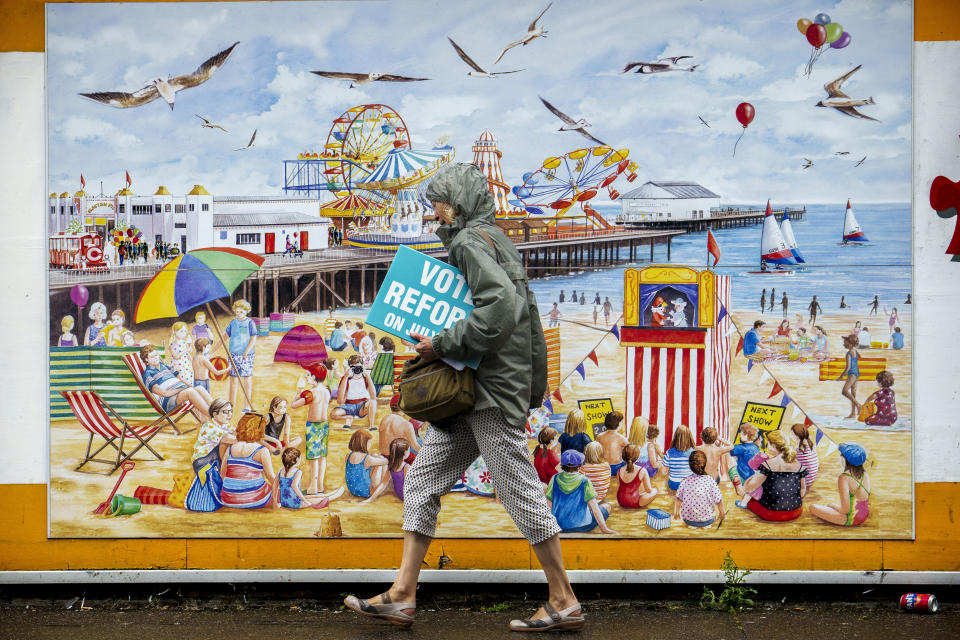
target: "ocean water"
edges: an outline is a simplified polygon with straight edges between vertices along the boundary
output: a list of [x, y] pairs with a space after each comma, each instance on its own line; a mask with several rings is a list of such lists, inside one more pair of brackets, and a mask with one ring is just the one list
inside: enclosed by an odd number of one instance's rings
[[[830, 205], [808, 205], [804, 221], [791, 220], [800, 251], [807, 262], [795, 275], [789, 277], [746, 273], [759, 268], [761, 225], [713, 231], [723, 254], [715, 270], [718, 274], [733, 276], [732, 303], [736, 310], [758, 310], [762, 290], [766, 288], [768, 306], [771, 287], [776, 289], [777, 312], [783, 292], [787, 292], [791, 313], [802, 312], [815, 294], [825, 311], [837, 312], [842, 295], [851, 311], [867, 311], [875, 295], [879, 296], [881, 306], [901, 308], [912, 288], [911, 215], [909, 203], [895, 204], [851, 205], [870, 243], [864, 246], [840, 246], [846, 202]], [[563, 289], [568, 300], [573, 290], [586, 292], [589, 305], [598, 291], [602, 297], [609, 296], [618, 312], [622, 308], [623, 272], [627, 266], [647, 266], [649, 253], [645, 247], [641, 252], [642, 261], [637, 264], [559, 274], [530, 282], [544, 313]], [[676, 236], [672, 242], [670, 264], [703, 268], [706, 264], [706, 231]], [[612, 220], [620, 210], [619, 204], [593, 205], [605, 217]], [[656, 247], [655, 262], [666, 264], [666, 247], [665, 243]], [[766, 203], [753, 203], [742, 207], [763, 208]], [[792, 209], [803, 205], [786, 205]], [[773, 203], [778, 209], [783, 203]]]

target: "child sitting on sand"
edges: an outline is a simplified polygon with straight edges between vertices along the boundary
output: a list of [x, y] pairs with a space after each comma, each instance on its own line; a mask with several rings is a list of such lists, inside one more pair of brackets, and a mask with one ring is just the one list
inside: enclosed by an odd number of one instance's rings
[[550, 427], [545, 427], [538, 433], [538, 446], [534, 449], [533, 456], [533, 463], [540, 479], [543, 483], [548, 484], [553, 476], [557, 474], [560, 463], [560, 453], [557, 447], [557, 443], [559, 435], [557, 431]]
[[634, 445], [627, 445], [624, 449], [622, 454], [625, 465], [618, 473], [618, 479], [619, 483], [617, 495], [618, 504], [623, 508], [636, 509], [647, 505], [657, 496], [658, 490], [653, 487], [646, 470], [636, 463], [640, 449]]
[[623, 414], [618, 411], [612, 411], [605, 416], [604, 423], [605, 430], [595, 438], [602, 446], [605, 461], [610, 465], [610, 477], [615, 476], [618, 470], [623, 466], [622, 457], [622, 451], [623, 447], [629, 444], [629, 440], [618, 430], [623, 419]]
[[676, 491], [684, 477], [691, 473], [689, 466], [689, 457], [695, 447], [695, 440], [689, 428], [685, 425], [679, 425], [674, 431], [670, 447], [664, 456], [663, 460], [669, 471], [668, 485], [671, 490]]
[[369, 444], [372, 438], [371, 432], [366, 429], [358, 429], [352, 434], [348, 444], [349, 451], [345, 463], [345, 483], [351, 494], [357, 497], [364, 498], [363, 504], [370, 503], [381, 495], [386, 489], [392, 478], [386, 471], [388, 460], [382, 456], [369, 453]]
[[299, 449], [289, 447], [284, 449], [281, 455], [281, 459], [284, 469], [277, 474], [274, 482], [272, 503], [274, 508], [278, 506], [291, 509], [314, 508], [322, 508], [343, 494], [345, 489], [343, 485], [330, 494], [320, 494], [308, 497], [303, 494], [300, 487], [301, 473], [301, 455]]
[[650, 478], [656, 476], [663, 463], [662, 459], [664, 454], [656, 440], [661, 430], [655, 425], [650, 425], [646, 419], [641, 416], [634, 417], [629, 436], [629, 442], [638, 448], [639, 454], [636, 462], [646, 470]]
[[567, 533], [588, 532], [598, 527], [603, 534], [616, 534], [606, 524], [606, 520], [609, 516], [609, 509], [604, 505], [598, 504], [595, 491], [589, 480], [579, 472], [580, 468], [584, 461], [584, 455], [577, 450], [569, 449], [561, 454], [561, 472], [552, 477], [546, 489], [548, 505], [562, 531]]
[[729, 455], [736, 461], [735, 466], [731, 465], [728, 470], [728, 474], [738, 495], [744, 496], [743, 484], [754, 474], [754, 470], [750, 467], [749, 462], [761, 451], [756, 444], [758, 432], [754, 425], [745, 422], [740, 425], [739, 432], [741, 442], [733, 447]]
[[819, 461], [818, 454], [810, 435], [808, 427], [804, 424], [798, 423], [792, 426], [791, 430], [794, 437], [798, 439], [796, 454], [796, 459], [806, 468], [808, 473], [805, 479], [807, 489], [809, 489], [817, 477], [819, 468]]
[[714, 427], [707, 427], [703, 429], [701, 437], [703, 444], [696, 448], [706, 454], [706, 474], [715, 480], [719, 486], [721, 478], [724, 473], [723, 467], [727, 453], [731, 451], [734, 447], [729, 443], [719, 438], [717, 431]]
[[582, 454], [586, 446], [592, 440], [586, 432], [587, 427], [584, 412], [579, 409], [574, 409], [569, 412], [565, 424], [564, 433], [560, 435], [559, 440], [561, 454], [566, 451], [572, 449], [577, 451]]
[[844, 470], [838, 477], [837, 484], [840, 502], [826, 506], [818, 504], [810, 505], [810, 514], [830, 523], [843, 526], [855, 526], [863, 523], [869, 515], [870, 479], [864, 468], [868, 453], [863, 447], [855, 443], [841, 443], [838, 448], [844, 460]]
[[[682, 518], [687, 525], [693, 527], [706, 527], [714, 523], [718, 517], [722, 521], [725, 515], [722, 496], [715, 480], [707, 471], [708, 457], [704, 451], [698, 450], [690, 454], [689, 465], [692, 473], [684, 478], [677, 490], [673, 513], [674, 518]], [[713, 515], [716, 507], [717, 516]]]
[[597, 495], [597, 500], [601, 502], [606, 498], [610, 483], [611, 476], [610, 469], [610, 464], [604, 459], [604, 449], [600, 442], [591, 442], [586, 447], [584, 453], [585, 461], [582, 467], [581, 472], [589, 479], [595, 490]]
[[392, 484], [395, 493], [402, 503], [404, 499], [404, 483], [406, 473], [411, 466], [406, 460], [409, 452], [410, 446], [406, 440], [402, 438], [396, 438], [391, 441], [389, 446], [388, 467], [391, 476]]

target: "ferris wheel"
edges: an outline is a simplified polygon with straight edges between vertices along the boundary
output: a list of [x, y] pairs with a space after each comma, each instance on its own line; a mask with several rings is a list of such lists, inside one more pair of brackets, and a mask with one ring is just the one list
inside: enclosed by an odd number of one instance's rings
[[353, 192], [357, 183], [369, 177], [391, 150], [411, 148], [409, 132], [401, 116], [391, 107], [381, 104], [368, 104], [352, 107], [334, 120], [326, 140], [323, 157], [328, 190]]
[[605, 145], [593, 147], [577, 149], [560, 156], [546, 158], [538, 170], [524, 173], [522, 184], [511, 189], [514, 199], [507, 201], [510, 205], [524, 209], [528, 214], [562, 216], [576, 204], [580, 204], [589, 218], [592, 211], [587, 203], [605, 190], [612, 201], [620, 195], [613, 183], [626, 172], [626, 179], [631, 182], [636, 179], [635, 170], [638, 166], [629, 160], [629, 149], [624, 148], [617, 150]]

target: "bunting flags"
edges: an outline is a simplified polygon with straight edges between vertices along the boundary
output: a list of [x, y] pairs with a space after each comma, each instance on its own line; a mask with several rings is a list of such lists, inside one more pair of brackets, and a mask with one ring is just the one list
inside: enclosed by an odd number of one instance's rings
[[[772, 398], [776, 395], [782, 392], [783, 390], [779, 383], [775, 380], [773, 386], [769, 395], [768, 394], [768, 399]], [[763, 372], [766, 374], [766, 371]]]
[[742, 351], [744, 343], [744, 339], [742, 335], [737, 344], [735, 355], [739, 355]]
[[820, 442], [824, 435], [823, 431], [819, 429], [818, 428], [815, 437], [815, 445], [819, 445]]
[[618, 327], [616, 323], [612, 325], [610, 330], [614, 335], [617, 339], [619, 342], [620, 338], [620, 332]]
[[[769, 380], [772, 379], [770, 375], [765, 366], [762, 369], [760, 384], [763, 384]], [[768, 397], [772, 397], [772, 394], [771, 396]]]
[[813, 426], [815, 426], [813, 422], [809, 417], [805, 415], [804, 425], [808, 427]]
[[725, 307], [726, 306], [720, 305], [720, 310], [718, 314], [717, 321], [717, 326], [724, 318], [724, 317], [728, 315], [728, 313]]
[[710, 230], [708, 228], [707, 245], [707, 250], [710, 255], [714, 257], [714, 266], [717, 265], [721, 256], [721, 251], [718, 243]]
[[554, 412], [553, 404], [549, 398], [548, 398], [543, 402], [543, 406], [545, 406], [551, 414]]
[[748, 359], [747, 368], [748, 373], [750, 372], [754, 364], [754, 362], [752, 359]]
[[562, 403], [563, 399], [560, 393], [560, 392], [559, 388], [553, 392], [552, 396]]
[[794, 404], [792, 416], [792, 419], [796, 419], [799, 413], [799, 415], [804, 415], [805, 418], [805, 415], [800, 408], [795, 404]]
[[832, 440], [828, 438], [828, 443], [829, 441], [827, 453], [826, 452], [825, 457], [829, 457], [832, 453], [838, 450], [837, 444]]
[[736, 325], [731, 322], [731, 327], [727, 330], [726, 335], [728, 336], [738, 332]]
[[580, 362], [582, 363], [578, 364], [576, 368], [575, 367], [576, 372], [580, 374], [583, 381], [585, 381], [585, 368], [583, 362]]
[[586, 357], [593, 361], [595, 365], [599, 366], [599, 363], [597, 355], [595, 350], [592, 350]]
[[780, 405], [785, 408], [792, 402], [792, 399], [787, 395], [789, 394], [784, 393]]

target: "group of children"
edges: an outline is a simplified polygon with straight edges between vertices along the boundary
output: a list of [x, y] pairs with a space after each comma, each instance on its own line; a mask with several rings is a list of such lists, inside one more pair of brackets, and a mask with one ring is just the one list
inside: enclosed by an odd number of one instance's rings
[[[605, 534], [615, 533], [606, 523], [611, 511], [606, 501], [613, 477], [617, 479], [616, 502], [620, 509], [639, 509], [650, 504], [660, 493], [651, 481], [664, 468], [669, 491], [674, 494], [673, 517], [692, 527], [704, 528], [724, 519], [726, 515], [720, 484], [726, 474], [738, 496], [735, 506], [749, 510], [765, 521], [786, 521], [798, 519], [803, 513], [802, 499], [819, 474], [819, 458], [807, 425], [795, 423], [787, 436], [781, 430], [761, 433], [753, 424], [741, 423], [737, 445], [721, 439], [713, 426], [702, 430], [700, 446], [688, 426], [680, 425], [674, 429], [669, 447], [664, 453], [657, 443], [660, 429], [639, 416], [634, 419], [627, 437], [617, 430], [624, 416], [615, 410], [605, 417], [604, 430], [591, 440], [583, 412], [575, 408], [567, 416], [563, 434], [548, 426], [540, 430], [532, 461], [543, 484], [552, 510], [563, 532], [584, 532], [596, 529]], [[828, 505], [811, 505], [809, 513], [827, 522], [850, 526], [863, 523], [869, 513], [870, 479], [863, 467], [867, 455], [862, 446], [853, 443], [839, 445], [845, 468], [838, 480], [839, 503]]]

